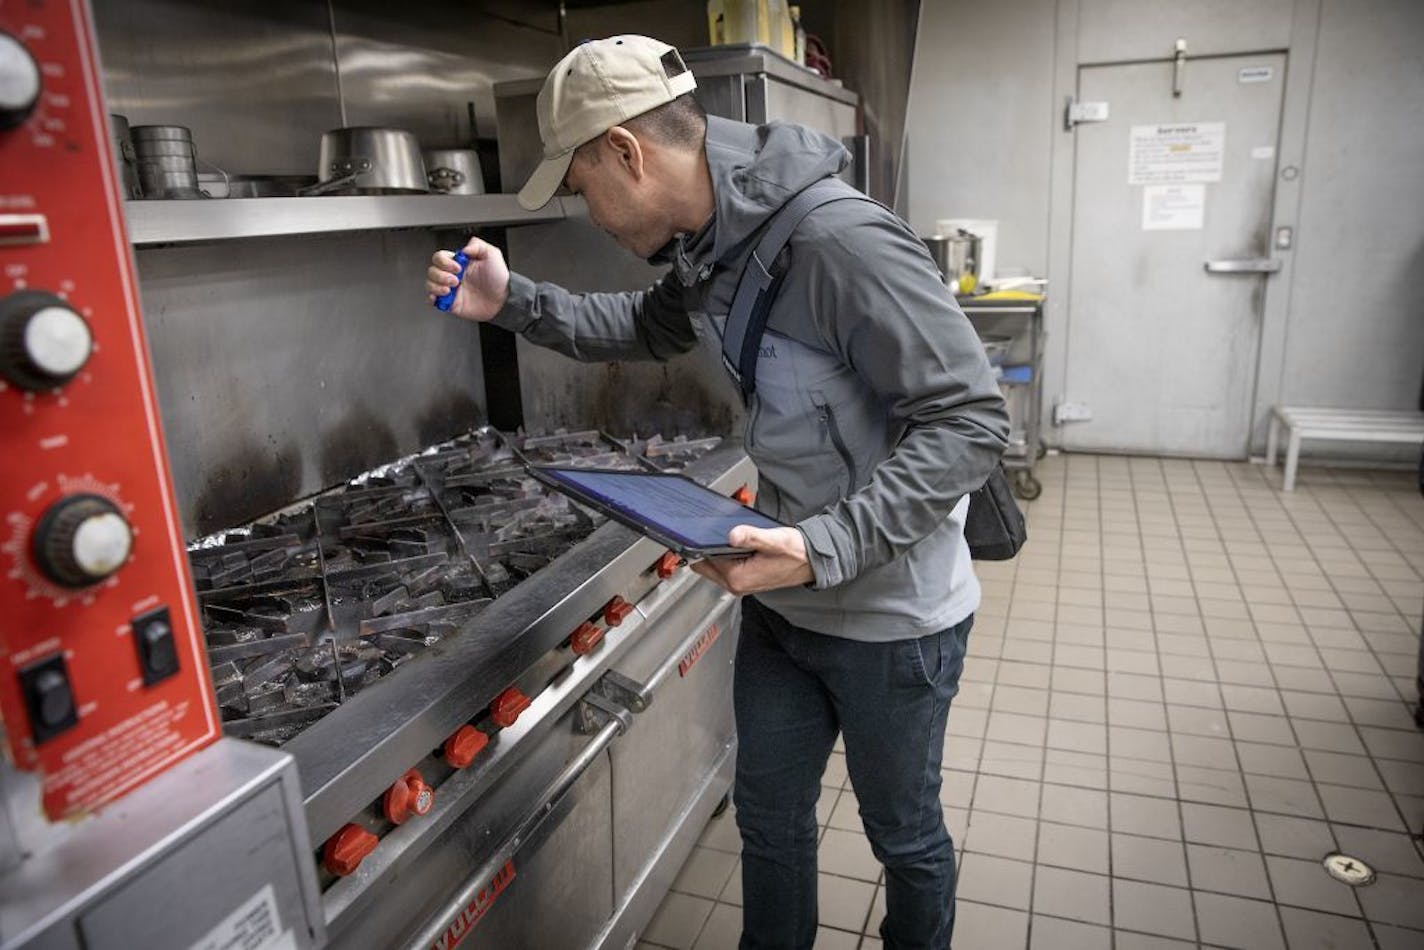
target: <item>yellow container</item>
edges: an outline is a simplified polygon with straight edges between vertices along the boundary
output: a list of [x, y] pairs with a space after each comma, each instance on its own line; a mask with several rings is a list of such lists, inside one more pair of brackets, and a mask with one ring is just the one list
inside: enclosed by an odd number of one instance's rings
[[709, 0], [707, 7], [709, 26], [709, 38], [712, 45], [756, 43], [769, 44], [770, 36], [767, 0]]

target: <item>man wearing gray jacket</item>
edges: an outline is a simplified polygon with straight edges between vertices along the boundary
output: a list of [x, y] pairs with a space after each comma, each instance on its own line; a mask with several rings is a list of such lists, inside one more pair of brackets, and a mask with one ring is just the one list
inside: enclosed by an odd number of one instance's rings
[[[693, 569], [744, 598], [733, 699], [739, 739], [734, 798], [743, 844], [743, 948], [811, 948], [817, 929], [816, 816], [820, 779], [839, 732], [868, 840], [886, 870], [885, 947], [942, 949], [952, 934], [955, 862], [938, 795], [948, 707], [957, 687], [979, 590], [962, 532], [968, 493], [982, 485], [1006, 447], [1008, 416], [981, 346], [915, 234], [891, 212], [868, 200], [840, 200], [813, 210], [794, 231], [756, 365], [756, 387], [748, 402], [744, 444], [760, 472], [759, 507], [794, 528], [734, 528], [728, 542], [753, 552], [747, 559], [702, 561]], [[691, 95], [696, 83], [674, 48], [646, 37], [619, 36], [580, 45], [553, 68], [537, 102], [545, 158], [518, 197], [527, 209], [544, 205], [561, 185], [584, 197], [591, 219], [632, 253], [672, 267], [648, 291], [577, 295], [509, 272], [498, 249], [472, 238], [463, 281], [448, 251], [435, 254], [425, 285], [431, 299], [457, 287], [452, 314], [501, 326], [579, 360], [667, 359], [703, 344], [718, 349], [730, 302], [751, 249], [774, 213], [804, 188], [841, 171], [849, 157], [839, 143], [807, 128], [775, 123], [760, 127], [706, 116]]]

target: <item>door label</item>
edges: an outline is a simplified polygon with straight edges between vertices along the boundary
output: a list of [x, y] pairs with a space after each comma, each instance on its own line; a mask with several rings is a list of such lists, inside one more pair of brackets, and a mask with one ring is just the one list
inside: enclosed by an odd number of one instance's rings
[[1275, 158], [1275, 146], [1267, 145], [1252, 147], [1250, 155], [1253, 160], [1269, 160]]
[[189, 950], [295, 950], [297, 944], [292, 930], [281, 930], [279, 913], [272, 885], [268, 884], [199, 940]]
[[1201, 183], [1219, 182], [1222, 176], [1225, 138], [1225, 122], [1204, 122], [1155, 125], [1135, 125], [1130, 128], [1129, 185]]
[[1203, 229], [1206, 186], [1202, 184], [1183, 184], [1179, 185], [1147, 185], [1143, 190], [1142, 230], [1199, 230]]
[[1269, 82], [1273, 78], [1274, 70], [1272, 66], [1254, 66], [1252, 67], [1244, 67], [1238, 70], [1238, 82], [1244, 84]]

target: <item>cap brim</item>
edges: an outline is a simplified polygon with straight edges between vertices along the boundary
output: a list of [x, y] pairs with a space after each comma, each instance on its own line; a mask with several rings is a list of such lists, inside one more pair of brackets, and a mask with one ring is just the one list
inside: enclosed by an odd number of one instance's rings
[[517, 200], [521, 207], [529, 211], [538, 210], [548, 203], [562, 184], [573, 157], [573, 149], [561, 155], [543, 160], [518, 193]]

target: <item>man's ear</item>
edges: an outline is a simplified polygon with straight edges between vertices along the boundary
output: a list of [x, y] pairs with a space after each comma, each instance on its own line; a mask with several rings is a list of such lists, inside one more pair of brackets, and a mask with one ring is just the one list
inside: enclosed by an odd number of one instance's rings
[[605, 133], [605, 141], [622, 167], [626, 168], [636, 180], [641, 180], [645, 172], [644, 165], [644, 156], [641, 144], [633, 133], [621, 126], [614, 126]]

